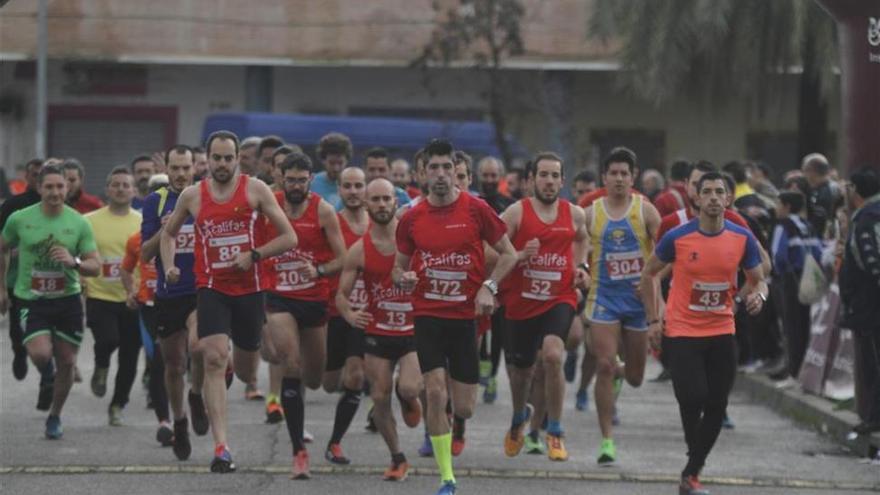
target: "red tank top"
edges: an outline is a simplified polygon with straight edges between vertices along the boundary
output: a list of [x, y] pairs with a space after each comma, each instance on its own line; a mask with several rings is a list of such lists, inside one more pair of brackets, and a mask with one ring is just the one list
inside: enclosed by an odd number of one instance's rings
[[530, 257], [517, 265], [508, 277], [510, 281], [510, 290], [505, 316], [512, 320], [522, 320], [532, 318], [546, 312], [557, 304], [564, 303], [576, 308], [577, 304], [576, 292], [573, 286], [574, 268], [573, 243], [576, 231], [573, 225], [569, 201], [558, 200], [556, 220], [551, 224], [545, 223], [537, 214], [530, 199], [524, 199], [520, 202], [522, 206], [522, 219], [512, 242], [517, 251], [521, 251], [529, 240], [537, 238], [540, 242], [539, 254]]
[[[263, 261], [263, 279], [267, 290], [282, 296], [307, 301], [327, 301], [329, 294], [328, 280], [322, 277], [310, 278], [306, 270], [308, 263], [316, 267], [332, 260], [334, 256], [324, 231], [320, 224], [318, 211], [321, 198], [317, 193], [310, 193], [305, 211], [296, 219], [288, 219], [298, 238], [297, 247], [281, 254]], [[274, 226], [267, 221], [266, 226], [267, 238], [273, 238], [278, 235]], [[283, 210], [285, 201], [283, 192], [277, 192], [275, 196]]]
[[363, 281], [369, 301], [367, 311], [372, 315], [373, 319], [365, 330], [366, 334], [388, 336], [406, 336], [413, 335], [412, 294], [404, 291], [396, 287], [391, 280], [391, 273], [395, 259], [395, 254], [385, 255], [378, 251], [372, 240], [371, 236], [368, 232], [363, 238], [364, 269], [362, 273]]
[[[355, 283], [349, 298], [349, 303], [353, 309], [361, 309], [367, 307], [367, 295], [364, 289], [363, 278], [359, 275], [356, 279]], [[346, 249], [349, 249], [361, 236], [353, 231], [347, 221], [341, 213], [337, 213], [342, 234]], [[335, 304], [335, 297], [338, 290], [339, 282], [339, 276], [335, 275], [329, 279], [329, 301], [328, 314], [330, 317], [341, 316]]]
[[397, 233], [398, 250], [404, 254], [411, 256], [411, 269], [417, 273], [418, 281], [413, 296], [414, 315], [453, 319], [475, 319], [474, 299], [485, 277], [483, 240], [493, 246], [507, 232], [504, 223], [485, 202], [466, 193], [461, 193], [454, 203], [444, 206], [432, 206], [429, 201], [422, 201], [405, 213], [398, 226]]
[[200, 182], [200, 209], [195, 222], [195, 264], [196, 286], [200, 288], [209, 288], [231, 296], [250, 294], [261, 291], [260, 276], [258, 266], [252, 266], [248, 271], [239, 271], [233, 264], [238, 253], [250, 251], [256, 247], [258, 211], [250, 207], [247, 196], [248, 176], [241, 174], [232, 197], [224, 203], [219, 203], [214, 200], [209, 187], [209, 178]]

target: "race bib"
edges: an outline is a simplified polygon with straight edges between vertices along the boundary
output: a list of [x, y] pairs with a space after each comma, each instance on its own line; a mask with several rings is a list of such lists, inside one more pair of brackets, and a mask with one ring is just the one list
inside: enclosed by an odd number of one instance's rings
[[641, 251], [629, 251], [631, 252], [610, 253], [606, 253], [605, 260], [606, 270], [610, 279], [616, 281], [636, 279], [640, 277], [644, 263]]
[[146, 280], [145, 286], [150, 290], [155, 291], [155, 290], [157, 286], [157, 281], [156, 279]]
[[195, 242], [195, 232], [193, 224], [188, 224], [182, 226], [176, 237], [176, 254], [191, 254], [194, 252]]
[[66, 278], [64, 272], [60, 271], [41, 271], [33, 270], [31, 273], [31, 292], [38, 296], [55, 296], [64, 294], [66, 286]]
[[300, 260], [274, 264], [277, 275], [276, 282], [276, 290], [281, 291], [298, 291], [307, 289], [316, 286], [316, 281], [310, 278], [307, 269], [308, 263]]
[[211, 260], [210, 266], [213, 270], [228, 271], [233, 267], [237, 256], [242, 252], [247, 252], [250, 248], [250, 236], [246, 234], [213, 237], [208, 240], [208, 259]]
[[120, 279], [121, 262], [122, 260], [118, 258], [104, 259], [101, 266], [101, 277], [107, 281], [119, 281]]
[[356, 280], [349, 297], [349, 304], [353, 310], [363, 309], [367, 307], [369, 301], [367, 292], [362, 278], [358, 277]]
[[410, 302], [381, 301], [377, 303], [377, 307], [381, 313], [376, 324], [376, 328], [383, 330], [390, 331], [405, 332], [413, 329], [413, 324], [409, 316], [413, 308]]
[[712, 311], [723, 311], [729, 307], [730, 284], [726, 282], [717, 283], [699, 282], [694, 282], [691, 291], [689, 306], [690, 310], [703, 312]]
[[559, 292], [559, 287], [562, 277], [562, 273], [557, 271], [542, 271], [526, 269], [523, 272], [525, 285], [521, 293], [521, 297], [534, 300], [543, 301], [549, 300], [556, 296]]
[[463, 284], [467, 279], [467, 272], [461, 271], [440, 270], [429, 268], [425, 271], [428, 285], [424, 293], [425, 299], [454, 302], [459, 302], [466, 301], [466, 296], [463, 292]]

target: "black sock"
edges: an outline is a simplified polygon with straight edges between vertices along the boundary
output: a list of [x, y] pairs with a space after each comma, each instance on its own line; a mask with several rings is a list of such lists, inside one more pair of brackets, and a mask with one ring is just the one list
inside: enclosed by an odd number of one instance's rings
[[401, 452], [399, 453], [395, 453], [391, 455], [392, 464], [396, 466], [397, 466], [406, 462], [406, 458], [404, 454]]
[[41, 385], [50, 385], [54, 383], [55, 372], [54, 361], [52, 358], [43, 367], [38, 369], [41, 375], [40, 382]]
[[465, 419], [458, 416], [459, 415], [453, 415], [453, 438], [460, 439], [464, 438], [465, 430]]
[[284, 377], [282, 380], [281, 393], [281, 404], [285, 412], [285, 418], [288, 431], [293, 447], [294, 454], [304, 449], [303, 433], [304, 431], [304, 402], [301, 387], [301, 379]]
[[451, 415], [453, 411], [452, 408], [452, 404], [451, 399], [448, 399], [446, 405], [446, 413], [447, 415]]
[[343, 388], [341, 396], [337, 404], [333, 429], [329, 444], [339, 443], [349, 427], [357, 411], [360, 401], [361, 390], [351, 390], [347, 388]]

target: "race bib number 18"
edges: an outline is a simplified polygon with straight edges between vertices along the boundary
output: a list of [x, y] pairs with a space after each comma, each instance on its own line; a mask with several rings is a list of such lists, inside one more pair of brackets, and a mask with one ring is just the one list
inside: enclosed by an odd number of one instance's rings
[[45, 296], [60, 295], [64, 293], [66, 285], [66, 280], [64, 272], [46, 271], [32, 271], [31, 276], [31, 291], [38, 296]]

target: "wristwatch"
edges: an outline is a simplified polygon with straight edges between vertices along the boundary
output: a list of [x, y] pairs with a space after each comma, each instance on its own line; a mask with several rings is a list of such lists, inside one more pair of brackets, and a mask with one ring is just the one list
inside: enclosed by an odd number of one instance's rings
[[82, 263], [82, 262], [81, 258], [77, 256], [78, 257], [74, 257], [74, 269], [78, 269], [77, 270], [81, 267]]
[[316, 272], [319, 277], [324, 277], [326, 272], [324, 265], [317, 265], [316, 268]]
[[494, 296], [497, 295], [498, 291], [498, 283], [491, 279], [488, 279], [484, 281], [482, 285], [489, 289], [490, 293]]
[[251, 258], [252, 262], [256, 263], [256, 262], [260, 261], [260, 260], [262, 256], [256, 249], [252, 250], [251, 251]]

